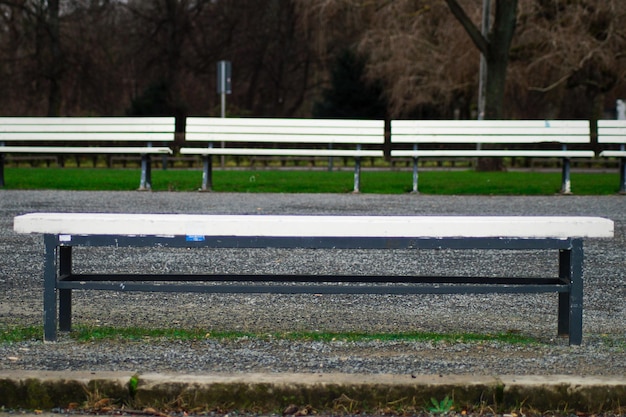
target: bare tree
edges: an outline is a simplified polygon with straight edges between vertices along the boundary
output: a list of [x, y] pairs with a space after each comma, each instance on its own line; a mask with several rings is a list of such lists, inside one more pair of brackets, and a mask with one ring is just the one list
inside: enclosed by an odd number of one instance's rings
[[360, 51], [369, 55], [367, 75], [371, 83], [380, 80], [385, 84], [392, 117], [454, 117], [454, 108], [462, 109], [463, 116], [469, 117], [468, 109], [475, 96], [478, 67], [478, 55], [460, 25], [458, 25], [443, 2], [396, 1], [386, 3], [374, 10], [369, 28], [365, 30], [359, 42]]
[[55, 116], [59, 114], [62, 101], [62, 90], [61, 85], [65, 67], [65, 63], [60, 34], [60, 9], [59, 0], [38, 1], [30, 0], [16, 0], [14, 1], [0, 1], [6, 17], [10, 16], [11, 22], [16, 25], [10, 28], [15, 31], [12, 36], [23, 36], [27, 39], [33, 39], [33, 43], [21, 43], [18, 54], [13, 57], [19, 60], [31, 76], [29, 81], [38, 85], [37, 89], [44, 88], [47, 92], [46, 115]]
[[[511, 80], [516, 87], [514, 93], [518, 100], [530, 109], [555, 117], [566, 117], [587, 118], [593, 121], [602, 115], [605, 105], [605, 96], [613, 91], [623, 90], [626, 73], [625, 61], [626, 35], [626, 3], [618, 0], [566, 2], [536, 1], [523, 3], [520, 12], [520, 31], [513, 51]], [[616, 97], [612, 96], [609, 102], [613, 105]]]

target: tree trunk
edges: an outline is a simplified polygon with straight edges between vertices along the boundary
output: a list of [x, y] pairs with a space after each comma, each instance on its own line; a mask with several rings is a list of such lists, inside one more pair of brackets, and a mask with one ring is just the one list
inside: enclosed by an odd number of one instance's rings
[[517, 5], [518, 0], [496, 0], [495, 16], [494, 23], [488, 35], [486, 56], [487, 68], [486, 91], [485, 98], [486, 102], [485, 113], [485, 119], [502, 119], [503, 115], [507, 68], [508, 66], [510, 46], [514, 35], [516, 25]]
[[[477, 48], [486, 58], [485, 109], [485, 119], [503, 119], [506, 78], [510, 47], [515, 30], [518, 4], [518, 0], [496, 0], [494, 23], [486, 38], [468, 16], [457, 0], [446, 0], [450, 10], [464, 28]], [[477, 169], [490, 171], [503, 169], [502, 158], [479, 158]]]

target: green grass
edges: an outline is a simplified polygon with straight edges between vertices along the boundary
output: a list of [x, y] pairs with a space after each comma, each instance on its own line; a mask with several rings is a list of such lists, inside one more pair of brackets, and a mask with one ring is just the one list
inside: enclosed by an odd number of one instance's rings
[[[390, 342], [399, 341], [424, 341], [458, 343], [472, 342], [477, 343], [495, 341], [510, 344], [527, 344], [540, 343], [537, 339], [513, 333], [487, 334], [463, 333], [403, 332], [389, 333], [345, 332], [320, 332], [314, 331], [284, 332], [271, 332], [259, 333], [235, 331], [211, 331], [203, 329], [164, 329], [75, 326], [74, 330], [69, 334], [71, 339], [79, 342], [108, 341], [141, 341], [148, 342], [152, 340], [173, 340], [196, 341], [208, 339], [219, 340], [234, 340], [244, 338], [267, 340], [274, 339], [281, 340], [326, 342], [341, 341], [349, 342], [376, 341]], [[0, 331], [0, 343], [4, 344], [25, 341], [42, 341], [43, 331], [42, 327], [15, 327]]]
[[[552, 195], [558, 193], [560, 188], [561, 174], [557, 172], [480, 172], [467, 170], [463, 171], [425, 171], [420, 173], [420, 194], [457, 195]], [[285, 170], [216, 170], [213, 174], [214, 191], [221, 192], [280, 193], [351, 193], [353, 188], [353, 171], [341, 171]], [[139, 184], [140, 169], [76, 168], [10, 168], [5, 168], [5, 189], [109, 190], [113, 191], [136, 190]], [[412, 177], [409, 171], [376, 170], [371, 172], [364, 168], [361, 177], [361, 193], [399, 194], [411, 192]], [[614, 173], [575, 172], [571, 176], [573, 193], [577, 195], [613, 195], [619, 190], [619, 173]], [[154, 169], [152, 183], [154, 191], [194, 191], [199, 189], [201, 184], [201, 170], [160, 170]]]

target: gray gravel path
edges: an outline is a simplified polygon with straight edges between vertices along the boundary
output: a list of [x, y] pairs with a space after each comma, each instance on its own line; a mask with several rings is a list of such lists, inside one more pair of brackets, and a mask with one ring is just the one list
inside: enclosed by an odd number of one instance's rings
[[[0, 327], [42, 325], [42, 236], [13, 234], [11, 221], [15, 215], [36, 211], [87, 212], [261, 214], [585, 215], [604, 216], [617, 222], [615, 239], [585, 241], [584, 341], [581, 347], [569, 347], [564, 339], [556, 338], [556, 295], [419, 295], [411, 296], [351, 295], [232, 295], [75, 292], [73, 323], [96, 326], [176, 327], [259, 332], [306, 331], [351, 331], [514, 332], [540, 339], [540, 344], [518, 346], [492, 342], [473, 343], [382, 341], [360, 342], [317, 342], [246, 338], [222, 341], [211, 338], [195, 342], [156, 341], [79, 343], [64, 336], [54, 345], [37, 341], [0, 345], [0, 369], [49, 370], [125, 370], [141, 372], [322, 372], [424, 374], [530, 374], [625, 375], [626, 367], [626, 199], [622, 196], [590, 197], [571, 196], [521, 197], [390, 195], [175, 193], [34, 191], [0, 191]], [[513, 275], [545, 274], [556, 267], [556, 254], [530, 251], [512, 253], [489, 251], [405, 251], [245, 250], [121, 250], [85, 249], [76, 254], [76, 269], [92, 270], [197, 272], [202, 270], [250, 272], [396, 273], [410, 268], [419, 273], [469, 273], [479, 270], [493, 275], [504, 270]]]

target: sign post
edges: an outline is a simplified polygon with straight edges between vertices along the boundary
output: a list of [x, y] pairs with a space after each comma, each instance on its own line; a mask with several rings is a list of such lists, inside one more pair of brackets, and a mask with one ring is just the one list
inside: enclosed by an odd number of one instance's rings
[[[232, 94], [231, 72], [232, 66], [230, 61], [221, 60], [217, 64], [217, 92], [221, 97], [221, 118], [225, 118], [226, 114], [226, 94]], [[221, 167], [223, 168], [225, 165], [225, 156], [221, 155]], [[221, 142], [221, 148], [225, 147], [225, 143]]]

